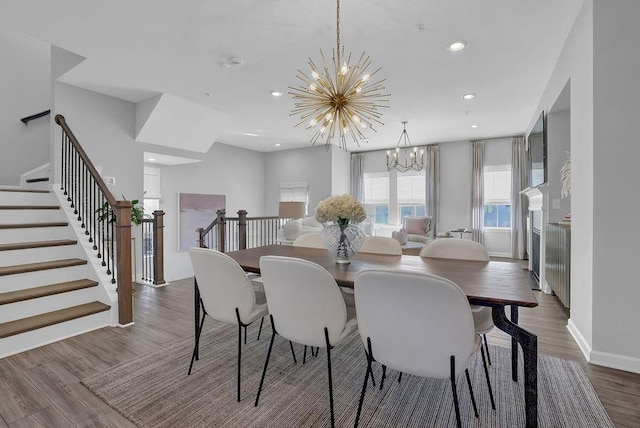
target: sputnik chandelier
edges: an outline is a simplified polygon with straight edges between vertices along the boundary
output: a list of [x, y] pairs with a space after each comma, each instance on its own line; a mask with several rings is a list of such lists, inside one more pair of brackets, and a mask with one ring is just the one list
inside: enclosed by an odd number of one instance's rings
[[[422, 148], [419, 153], [417, 148], [412, 148], [411, 143], [406, 128], [407, 121], [403, 121], [403, 130], [397, 144], [396, 149], [392, 152], [387, 150], [386, 157], [386, 162], [388, 171], [395, 169], [402, 172], [406, 172], [410, 170], [420, 171], [424, 165], [424, 151]], [[401, 148], [401, 143], [404, 139], [404, 144]]]
[[360, 141], [368, 141], [362, 131], [369, 129], [375, 131], [373, 122], [382, 125], [380, 107], [388, 108], [389, 94], [382, 94], [384, 79], [371, 83], [373, 77], [380, 69], [368, 74], [367, 69], [372, 63], [364, 51], [355, 64], [351, 64], [351, 53], [345, 58], [344, 48], [340, 44], [340, 0], [337, 0], [337, 43], [333, 56], [331, 73], [322, 49], [320, 53], [323, 63], [320, 69], [309, 57], [310, 77], [299, 69], [297, 76], [303, 83], [298, 87], [289, 87], [295, 105], [290, 115], [300, 115], [301, 120], [296, 126], [307, 123], [307, 129], [315, 130], [310, 142], [314, 146], [319, 140], [323, 140], [327, 150], [335, 137], [340, 148], [347, 149], [347, 139], [351, 140], [359, 146]]

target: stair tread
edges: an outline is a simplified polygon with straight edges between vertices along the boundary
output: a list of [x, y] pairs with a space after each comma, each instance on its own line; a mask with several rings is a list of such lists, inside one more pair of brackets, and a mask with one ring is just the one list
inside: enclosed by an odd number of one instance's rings
[[67, 239], [62, 239], [60, 240], [37, 241], [29, 242], [22, 242], [12, 243], [0, 244], [0, 251], [17, 250], [38, 248], [71, 245], [76, 245], [78, 241]]
[[60, 209], [60, 205], [0, 205], [0, 210], [55, 210]]
[[71, 320], [90, 315], [109, 310], [111, 307], [101, 302], [96, 301], [92, 302], [38, 315], [4, 323], [0, 323], [0, 338], [4, 338]]
[[87, 279], [79, 279], [81, 280], [76, 280], [52, 284], [31, 288], [4, 293], [0, 293], [0, 305], [13, 303], [63, 293], [82, 289], [97, 286], [99, 282]]
[[51, 191], [49, 190], [29, 189], [20, 189], [2, 188], [4, 189], [0, 189], [0, 191], [9, 192], [16, 192], [35, 193], [51, 193]]
[[68, 226], [68, 222], [40, 222], [36, 223], [26, 223], [4, 224], [0, 224], [0, 229], [6, 229], [27, 228], [34, 228], [55, 227], [59, 227]]
[[0, 276], [25, 273], [53, 269], [83, 265], [87, 263], [87, 261], [79, 258], [69, 258], [71, 259], [66, 259], [50, 261], [6, 266], [0, 266]]

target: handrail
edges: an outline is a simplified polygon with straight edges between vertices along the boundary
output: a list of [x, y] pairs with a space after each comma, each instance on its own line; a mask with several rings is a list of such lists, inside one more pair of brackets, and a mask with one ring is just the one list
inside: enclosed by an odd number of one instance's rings
[[26, 125], [24, 126], [28, 126], [28, 123], [33, 120], [46, 116], [50, 114], [51, 110], [47, 110], [42, 112], [29, 116], [19, 119]]
[[213, 248], [222, 252], [246, 249], [264, 245], [268, 245], [277, 242], [277, 231], [281, 224], [282, 219], [276, 216], [247, 217], [247, 210], [238, 210], [238, 217], [226, 217], [226, 210], [217, 210], [216, 217], [206, 228], [201, 228], [197, 229], [199, 234], [198, 243], [201, 248]]
[[115, 208], [116, 200], [104, 182], [87, 155], [80, 145], [77, 139], [67, 124], [64, 116], [59, 114], [55, 116], [55, 122], [60, 125], [68, 136], [70, 141], [82, 159], [99, 188], [105, 196], [106, 200], [112, 208]]
[[118, 310], [118, 323], [125, 326], [133, 322], [131, 243], [132, 205], [131, 201], [115, 199], [66, 122], [62, 115], [56, 115], [55, 122], [62, 128], [61, 155], [61, 178], [60, 185], [78, 221], [88, 239], [106, 271], [111, 278], [111, 284], [117, 284]]

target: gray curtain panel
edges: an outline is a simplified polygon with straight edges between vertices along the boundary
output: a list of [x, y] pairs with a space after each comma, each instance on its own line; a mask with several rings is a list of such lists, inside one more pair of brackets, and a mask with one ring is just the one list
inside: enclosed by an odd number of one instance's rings
[[364, 201], [364, 192], [363, 159], [363, 155], [359, 153], [352, 153], [351, 156], [350, 186], [351, 194], [355, 199], [361, 203], [365, 202]]
[[511, 258], [524, 259], [526, 246], [526, 222], [528, 207], [528, 203], [527, 198], [520, 194], [520, 191], [527, 187], [527, 155], [524, 137], [514, 137], [512, 143], [512, 153], [511, 198], [512, 202], [511, 211]]
[[477, 242], [483, 244], [483, 238], [484, 190], [484, 176], [483, 172], [484, 164], [484, 141], [473, 141], [471, 144], [472, 150], [471, 181], [471, 215], [472, 239]]
[[431, 223], [432, 233], [433, 237], [437, 236], [438, 230], [439, 193], [439, 187], [440, 183], [439, 178], [439, 148], [438, 144], [433, 144], [425, 146], [425, 162], [424, 166], [425, 170], [425, 181], [426, 179], [425, 193], [426, 215], [432, 218]]

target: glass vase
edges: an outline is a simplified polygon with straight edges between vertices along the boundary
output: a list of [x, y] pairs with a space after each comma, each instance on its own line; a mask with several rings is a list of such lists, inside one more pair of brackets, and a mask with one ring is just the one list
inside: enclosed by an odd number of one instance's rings
[[323, 230], [321, 235], [325, 246], [331, 255], [335, 257], [337, 264], [348, 264], [364, 242], [366, 234], [363, 228], [357, 225], [351, 224], [341, 225], [339, 224], [327, 225]]

